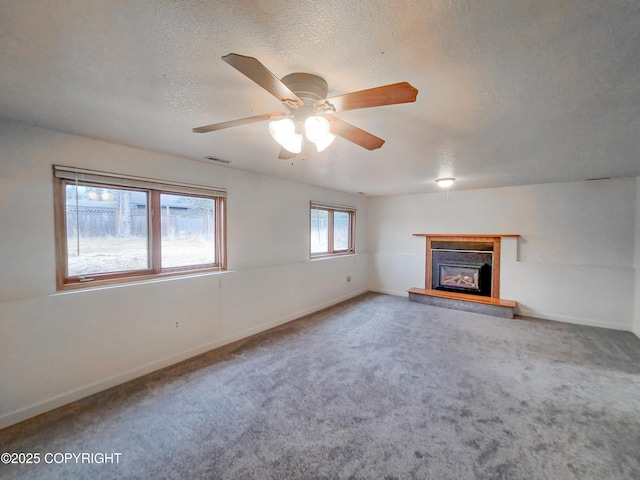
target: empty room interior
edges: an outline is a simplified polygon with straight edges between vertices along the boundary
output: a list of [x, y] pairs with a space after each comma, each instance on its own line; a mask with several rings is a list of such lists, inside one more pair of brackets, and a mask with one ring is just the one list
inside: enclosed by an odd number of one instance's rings
[[640, 479], [640, 4], [635, 0], [465, 0], [337, 1], [73, 0], [62, 2], [2, 0], [0, 12], [0, 478], [279, 478]]

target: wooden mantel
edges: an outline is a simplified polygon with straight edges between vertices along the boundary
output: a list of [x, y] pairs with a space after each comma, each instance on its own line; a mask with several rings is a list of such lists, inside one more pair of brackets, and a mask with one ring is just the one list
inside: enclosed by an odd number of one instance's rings
[[[515, 305], [515, 302], [500, 299], [500, 264], [501, 238], [517, 238], [521, 236], [517, 234], [430, 234], [416, 233], [412, 236], [422, 237], [426, 237], [426, 246], [425, 285], [424, 289], [412, 289], [413, 293], [420, 293], [424, 295], [429, 295], [450, 298], [456, 298], [460, 300], [467, 301], [485, 303], [507, 303]], [[433, 241], [440, 242], [476, 242], [491, 243], [493, 247], [492, 282], [491, 297], [479, 297], [462, 293], [450, 292], [445, 292], [432, 289], [432, 256], [431, 258], [432, 244]]]
[[487, 241], [487, 239], [500, 238], [504, 238], [508, 237], [517, 238], [521, 236], [518, 234], [430, 234], [416, 233], [412, 236], [418, 236], [431, 237], [436, 238], [442, 241], [457, 241], [461, 240], [468, 241]]

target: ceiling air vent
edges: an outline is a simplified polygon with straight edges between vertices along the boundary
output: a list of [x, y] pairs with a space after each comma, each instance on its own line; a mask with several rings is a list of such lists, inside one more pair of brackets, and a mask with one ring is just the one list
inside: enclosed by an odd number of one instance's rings
[[223, 164], [230, 164], [231, 162], [231, 161], [218, 158], [211, 156], [207, 156], [203, 158], [206, 160], [207, 160]]

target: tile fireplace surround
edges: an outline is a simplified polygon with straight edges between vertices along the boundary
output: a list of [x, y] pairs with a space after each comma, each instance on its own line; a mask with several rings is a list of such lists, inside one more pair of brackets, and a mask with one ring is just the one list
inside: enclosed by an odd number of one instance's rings
[[[425, 283], [424, 288], [415, 287], [409, 290], [409, 300], [430, 305], [461, 310], [470, 311], [509, 318], [513, 318], [516, 302], [500, 298], [500, 261], [501, 239], [505, 237], [519, 237], [519, 235], [509, 234], [495, 234], [491, 235], [479, 234], [415, 234], [413, 236], [426, 237], [426, 245]], [[491, 275], [490, 280], [491, 286], [482, 295], [460, 291], [445, 290], [434, 288], [434, 276], [433, 253], [441, 251], [436, 247], [445, 245], [451, 247], [450, 252], [459, 250], [462, 252], [479, 249], [488, 254], [491, 253]]]

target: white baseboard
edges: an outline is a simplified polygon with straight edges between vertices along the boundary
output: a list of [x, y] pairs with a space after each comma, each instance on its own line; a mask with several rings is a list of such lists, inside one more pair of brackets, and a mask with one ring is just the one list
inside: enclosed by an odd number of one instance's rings
[[135, 379], [153, 372], [215, 349], [286, 323], [334, 305], [367, 292], [369, 289], [361, 289], [347, 295], [316, 304], [310, 307], [290, 314], [273, 321], [256, 326], [226, 337], [150, 363], [118, 374], [33, 404], [0, 416], [0, 429], [10, 426], [35, 416]]
[[385, 289], [373, 288], [369, 288], [369, 291], [373, 292], [398, 296], [408, 297], [408, 291], [401, 291]]
[[625, 325], [586, 318], [566, 316], [554, 314], [550, 314], [533, 310], [525, 309], [519, 307], [516, 312], [519, 315], [546, 320], [562, 322], [581, 325], [603, 328], [626, 331], [632, 331], [632, 327]]

